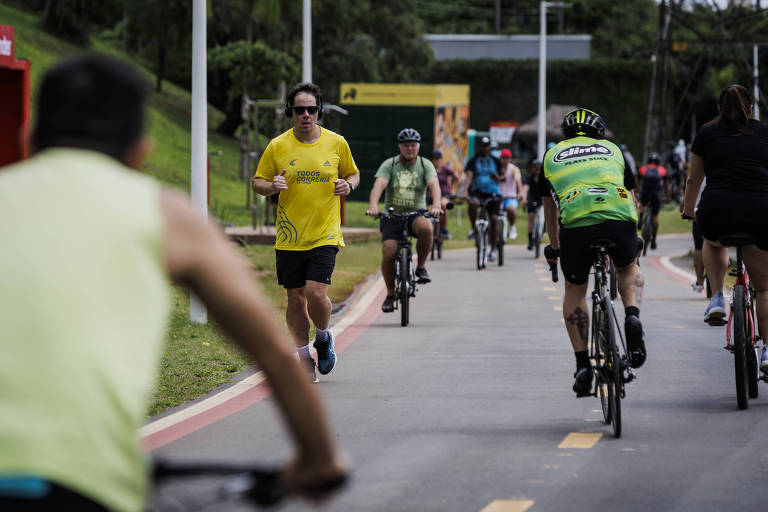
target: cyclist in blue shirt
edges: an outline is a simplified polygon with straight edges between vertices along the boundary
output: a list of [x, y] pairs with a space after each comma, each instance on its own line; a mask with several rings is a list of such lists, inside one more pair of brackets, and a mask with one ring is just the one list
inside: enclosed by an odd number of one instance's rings
[[[467, 161], [465, 168], [465, 190], [468, 190], [468, 212], [471, 226], [473, 226], [468, 235], [468, 239], [472, 239], [475, 235], [474, 225], [477, 215], [477, 208], [480, 203], [494, 196], [499, 196], [499, 198], [488, 202], [487, 207], [490, 219], [489, 240], [497, 240], [497, 226], [496, 217], [500, 210], [500, 187], [498, 181], [498, 173], [502, 167], [501, 161], [490, 154], [490, 138], [484, 135], [477, 143], [477, 154]], [[493, 249], [489, 255], [489, 261], [493, 261], [497, 258]]]

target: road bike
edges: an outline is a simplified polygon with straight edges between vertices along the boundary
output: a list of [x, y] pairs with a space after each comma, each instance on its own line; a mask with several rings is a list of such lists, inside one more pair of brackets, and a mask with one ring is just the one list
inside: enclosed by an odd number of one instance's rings
[[728, 273], [736, 278], [730, 302], [730, 310], [727, 322], [725, 349], [734, 354], [734, 362], [737, 404], [739, 409], [748, 409], [748, 398], [754, 399], [758, 397], [758, 383], [760, 379], [768, 383], [768, 375], [761, 376], [758, 367], [758, 345], [763, 341], [758, 332], [757, 319], [755, 312], [755, 291], [751, 284], [748, 273], [742, 259], [742, 246], [753, 244], [754, 240], [750, 235], [742, 234], [733, 234], [719, 239], [722, 246], [736, 246], [736, 267]]
[[[487, 267], [487, 263], [490, 250], [488, 236], [489, 238], [490, 219], [488, 211], [488, 204], [494, 201], [498, 202], [501, 198], [497, 193], [483, 200], [479, 205], [478, 215], [475, 222], [476, 265], [479, 271]], [[500, 216], [496, 215], [497, 219]]]
[[[606, 261], [610, 260], [608, 251], [616, 246], [609, 239], [600, 239], [588, 246], [593, 253], [592, 273], [593, 277], [591, 328], [589, 350], [593, 373], [593, 388], [588, 396], [597, 396], [600, 400], [605, 423], [611, 425], [615, 437], [620, 438], [622, 431], [621, 401], [626, 395], [625, 385], [635, 379], [635, 374], [631, 364], [621, 326], [613, 306], [609, 270], [606, 266]], [[553, 281], [557, 281], [557, 264], [550, 266], [553, 276]], [[574, 318], [575, 321], [586, 320], [586, 316], [582, 319]]]
[[415, 269], [413, 262], [412, 244], [409, 237], [409, 231], [410, 219], [417, 216], [432, 217], [426, 210], [421, 210], [402, 213], [395, 213], [394, 208], [390, 207], [387, 213], [380, 213], [380, 218], [391, 219], [398, 221], [401, 233], [398, 243], [395, 261], [395, 308], [401, 310], [401, 326], [407, 326], [409, 322], [409, 301], [411, 297], [415, 297], [418, 290], [416, 286]]
[[[281, 468], [231, 463], [177, 461], [160, 458], [152, 458], [150, 472], [153, 488], [148, 507], [148, 512], [220, 510], [224, 502], [233, 502], [247, 504], [252, 508], [265, 508], [275, 506], [287, 498], [286, 492], [281, 483]], [[172, 483], [182, 479], [188, 483], [207, 483], [209, 488], [196, 494], [190, 495], [188, 486], [184, 487], [183, 492], [177, 488], [177, 492], [173, 493]], [[347, 474], [322, 482], [318, 482], [317, 490], [329, 491], [342, 487], [348, 479]], [[193, 488], [202, 488], [200, 484]]]
[[545, 227], [544, 210], [542, 205], [538, 205], [536, 209], [532, 229], [532, 242], [535, 259], [538, 259], [540, 255], [542, 241]]

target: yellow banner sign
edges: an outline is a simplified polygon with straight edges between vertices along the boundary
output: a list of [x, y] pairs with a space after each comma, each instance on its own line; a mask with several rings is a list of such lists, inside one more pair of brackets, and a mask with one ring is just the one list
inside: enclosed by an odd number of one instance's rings
[[434, 85], [422, 84], [353, 83], [342, 83], [340, 90], [340, 104], [345, 105], [377, 105], [416, 106], [469, 105], [469, 97], [470, 89], [469, 85], [441, 84]]

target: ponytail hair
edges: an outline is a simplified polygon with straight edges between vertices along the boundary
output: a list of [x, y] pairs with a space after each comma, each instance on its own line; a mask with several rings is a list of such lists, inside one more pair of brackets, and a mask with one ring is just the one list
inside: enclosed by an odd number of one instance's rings
[[747, 88], [741, 85], [734, 84], [727, 87], [721, 92], [718, 103], [719, 111], [718, 115], [706, 125], [716, 125], [730, 129], [739, 134], [750, 133], [748, 128], [751, 115], [751, 108], [753, 104], [753, 100], [752, 96]]

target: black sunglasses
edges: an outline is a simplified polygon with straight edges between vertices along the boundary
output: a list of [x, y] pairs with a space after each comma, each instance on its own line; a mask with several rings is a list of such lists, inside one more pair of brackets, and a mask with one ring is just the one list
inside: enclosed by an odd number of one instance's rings
[[302, 115], [305, 111], [311, 115], [315, 115], [318, 111], [318, 106], [292, 106], [291, 109], [295, 115]]

